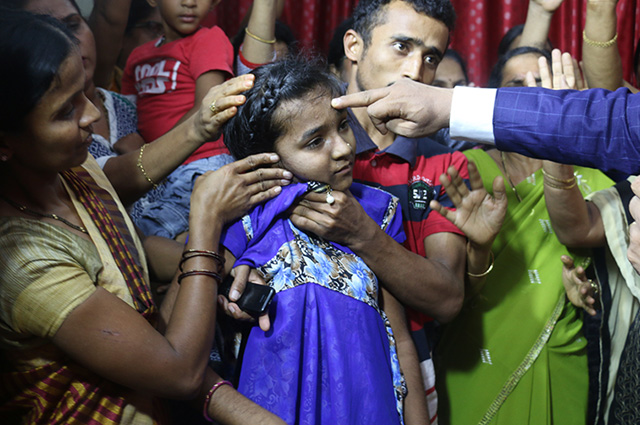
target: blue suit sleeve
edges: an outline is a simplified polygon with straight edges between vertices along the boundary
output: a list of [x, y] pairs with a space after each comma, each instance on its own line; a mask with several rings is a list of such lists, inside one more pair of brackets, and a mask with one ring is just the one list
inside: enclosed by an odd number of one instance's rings
[[640, 172], [640, 94], [632, 94], [626, 89], [620, 89], [614, 92], [598, 89], [582, 91], [536, 89], [528, 88], [503, 88], [498, 90], [494, 112], [494, 134], [497, 147], [501, 150], [513, 151], [532, 157], [548, 159], [558, 162], [597, 168], [618, 180], [623, 176]]

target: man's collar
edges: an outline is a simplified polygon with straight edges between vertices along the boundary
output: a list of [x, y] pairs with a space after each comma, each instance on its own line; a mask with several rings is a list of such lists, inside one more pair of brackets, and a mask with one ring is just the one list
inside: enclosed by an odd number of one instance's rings
[[[408, 138], [401, 136], [396, 136], [394, 142], [385, 149], [380, 151], [386, 153], [396, 156], [409, 163], [412, 168], [415, 164], [418, 151], [418, 144], [421, 139]], [[378, 146], [373, 141], [349, 107], [348, 111], [348, 122], [353, 132], [356, 142], [356, 153], [357, 155], [367, 151], [378, 150]]]

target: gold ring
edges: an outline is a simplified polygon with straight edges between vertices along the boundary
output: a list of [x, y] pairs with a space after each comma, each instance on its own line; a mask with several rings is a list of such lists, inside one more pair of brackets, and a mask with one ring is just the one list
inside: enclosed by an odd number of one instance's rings
[[210, 104], [209, 108], [213, 115], [217, 114], [216, 100], [215, 100]]

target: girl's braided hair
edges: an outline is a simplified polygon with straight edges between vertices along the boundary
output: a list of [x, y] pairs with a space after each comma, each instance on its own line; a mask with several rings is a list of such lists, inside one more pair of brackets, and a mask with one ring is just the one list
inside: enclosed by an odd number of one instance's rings
[[331, 97], [339, 96], [342, 92], [341, 83], [331, 74], [327, 71], [325, 66], [320, 60], [301, 57], [292, 57], [259, 67], [252, 72], [256, 76], [253, 88], [245, 92], [246, 102], [238, 108], [236, 115], [227, 122], [223, 128], [224, 141], [231, 154], [238, 160], [253, 154], [274, 151], [274, 144], [284, 131], [287, 118], [277, 113], [279, 105], [283, 102], [299, 99], [311, 94], [327, 95]]

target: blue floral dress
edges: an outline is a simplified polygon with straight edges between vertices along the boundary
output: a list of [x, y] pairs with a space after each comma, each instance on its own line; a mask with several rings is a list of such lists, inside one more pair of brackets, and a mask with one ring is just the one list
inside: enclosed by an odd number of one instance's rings
[[[308, 190], [307, 183], [287, 186], [278, 197], [256, 208], [226, 229], [222, 242], [237, 258], [236, 265], [247, 264], [256, 268], [277, 292], [270, 307], [271, 328], [267, 333], [255, 326], [251, 331], [245, 348], [240, 375], [239, 391], [253, 401], [277, 415], [289, 424], [403, 424], [403, 402], [406, 392], [406, 386], [399, 367], [394, 337], [386, 315], [378, 306], [378, 280], [363, 260], [346, 247], [326, 241], [298, 230], [287, 217], [290, 206]], [[355, 183], [349, 189], [366, 211], [382, 228], [399, 243], [403, 242], [402, 215], [396, 198], [381, 190]]]

